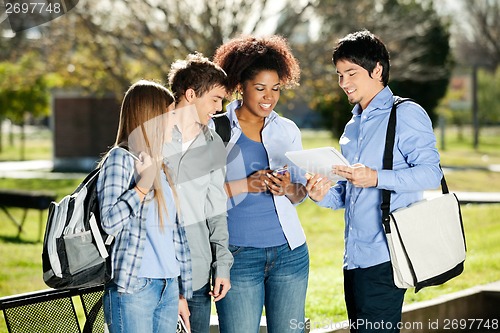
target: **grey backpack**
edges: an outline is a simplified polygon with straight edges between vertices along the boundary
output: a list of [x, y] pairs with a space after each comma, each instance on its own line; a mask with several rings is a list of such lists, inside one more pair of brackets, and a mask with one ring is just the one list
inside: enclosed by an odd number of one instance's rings
[[[51, 288], [72, 288], [85, 287], [103, 284], [111, 279], [111, 267], [110, 252], [114, 237], [105, 233], [101, 225], [99, 205], [96, 186], [101, 167], [97, 167], [85, 178], [72, 194], [66, 196], [59, 202], [54, 202], [50, 204], [43, 244], [42, 258], [43, 278], [45, 283]], [[124, 149], [116, 147], [115, 149]]]

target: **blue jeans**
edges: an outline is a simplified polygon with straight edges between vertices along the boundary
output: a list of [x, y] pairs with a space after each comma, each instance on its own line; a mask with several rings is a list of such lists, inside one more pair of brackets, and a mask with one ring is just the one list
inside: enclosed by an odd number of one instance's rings
[[281, 246], [266, 248], [257, 248], [228, 246], [234, 257], [234, 263], [231, 269], [231, 288], [225, 297], [216, 303], [219, 320], [220, 333], [258, 333], [262, 314], [263, 306], [265, 306], [267, 325], [267, 332], [272, 333], [303, 332], [305, 316], [305, 302], [309, 270], [309, 257], [307, 245], [305, 244], [291, 251], [287, 243]]
[[189, 320], [191, 325], [191, 333], [209, 333], [210, 329], [211, 301], [211, 296], [209, 295], [210, 289], [210, 284], [208, 283], [200, 289], [193, 291], [193, 297], [188, 300], [188, 304], [190, 312]]
[[139, 290], [133, 294], [118, 292], [117, 287], [114, 283], [109, 283], [106, 287], [103, 301], [105, 318], [110, 333], [156, 333], [175, 332], [178, 315], [179, 295], [178, 278], [160, 279], [140, 278], [138, 282], [142, 285]]

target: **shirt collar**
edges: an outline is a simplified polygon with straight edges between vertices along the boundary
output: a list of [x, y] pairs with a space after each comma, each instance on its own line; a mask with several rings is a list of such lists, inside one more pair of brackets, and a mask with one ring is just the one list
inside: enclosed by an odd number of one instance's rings
[[[213, 134], [210, 130], [208, 126], [204, 125], [201, 125], [201, 132], [195, 138], [195, 140], [199, 138], [201, 135], [201, 133], [204, 135], [206, 141], [212, 141], [214, 138]], [[181, 139], [182, 137], [181, 131], [180, 130], [176, 124], [173, 129], [173, 139]]]
[[356, 104], [352, 111], [354, 116], [360, 115], [362, 111], [367, 117], [373, 112], [380, 110], [386, 110], [391, 108], [393, 103], [393, 97], [392, 99], [393, 94], [389, 86], [385, 86], [372, 100], [366, 108], [365, 110], [361, 110], [361, 106], [358, 104]]
[[[236, 112], [236, 110], [240, 108], [242, 104], [242, 100], [234, 100], [226, 106], [226, 109], [228, 113], [228, 115], [227, 115], [229, 119], [231, 124], [231, 128], [236, 127], [241, 128], [239, 124], [239, 122], [235, 112]], [[266, 117], [265, 122], [265, 126], [270, 122], [275, 120], [279, 116], [274, 110]]]
[[214, 138], [213, 133], [212, 133], [207, 125], [202, 125], [202, 131], [205, 136], [205, 139], [208, 141], [212, 141]]

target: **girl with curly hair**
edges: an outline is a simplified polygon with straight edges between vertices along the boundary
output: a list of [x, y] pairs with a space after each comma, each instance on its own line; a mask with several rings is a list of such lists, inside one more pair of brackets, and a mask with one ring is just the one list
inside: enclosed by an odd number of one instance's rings
[[[300, 129], [293, 122], [278, 115], [274, 110], [283, 88], [297, 86], [300, 75], [299, 64], [292, 54], [287, 42], [283, 37], [275, 36], [260, 38], [248, 36], [233, 39], [216, 49], [214, 60], [228, 75], [228, 87], [230, 92], [236, 92], [239, 97], [226, 107], [231, 126], [231, 138], [226, 148], [228, 156], [226, 182], [226, 191], [229, 197], [228, 212], [229, 247], [234, 257], [234, 263], [231, 269], [231, 288], [225, 298], [216, 303], [221, 333], [258, 333], [262, 311], [265, 306], [268, 332], [301, 332], [303, 328], [305, 301], [309, 270], [309, 256], [304, 233], [294, 206], [306, 198], [304, 173], [286, 158], [285, 152], [302, 149]], [[283, 167], [288, 167], [286, 171], [276, 171]]]

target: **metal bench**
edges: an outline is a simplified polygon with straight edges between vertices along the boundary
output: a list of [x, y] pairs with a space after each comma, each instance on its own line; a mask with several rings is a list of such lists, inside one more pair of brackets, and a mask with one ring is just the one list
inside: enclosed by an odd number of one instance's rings
[[[4, 297], [0, 298], [0, 308], [3, 312], [7, 329], [9, 333], [35, 333], [101, 333], [105, 332], [104, 323], [104, 315], [102, 307], [102, 298], [104, 290], [104, 286], [95, 286], [97, 287], [80, 288], [60, 290], [51, 289]], [[85, 317], [84, 323], [80, 323], [75, 307], [74, 298], [75, 296], [81, 303]]]
[[[40, 241], [42, 236], [44, 216], [43, 211], [47, 209], [52, 201], [56, 200], [56, 196], [54, 193], [43, 191], [30, 191], [14, 190], [0, 189], [0, 209], [2, 209], [11, 221], [17, 226], [18, 230], [17, 237], [20, 237], [27, 215], [28, 209], [35, 209], [39, 210], [40, 217], [39, 218], [39, 229], [38, 240]], [[24, 212], [20, 222], [17, 221], [8, 210], [9, 207], [24, 208]]]

